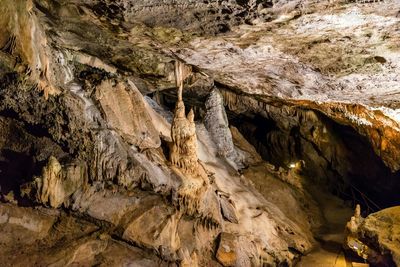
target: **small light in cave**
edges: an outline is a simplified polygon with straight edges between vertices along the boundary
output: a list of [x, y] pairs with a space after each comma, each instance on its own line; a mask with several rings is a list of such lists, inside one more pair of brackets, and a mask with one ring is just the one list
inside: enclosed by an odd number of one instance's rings
[[296, 167], [296, 163], [292, 163], [288, 166], [291, 168], [295, 168]]

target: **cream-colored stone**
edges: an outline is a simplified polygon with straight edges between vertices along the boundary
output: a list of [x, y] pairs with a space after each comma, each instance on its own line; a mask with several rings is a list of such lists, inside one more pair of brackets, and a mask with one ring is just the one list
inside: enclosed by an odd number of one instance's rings
[[55, 221], [55, 217], [49, 216], [45, 214], [39, 212], [39, 211], [8, 204], [0, 204], [0, 243], [6, 242], [4, 243], [12, 242], [12, 239], [16, 239], [18, 238], [24, 243], [30, 243], [35, 240], [42, 239], [48, 234]]
[[188, 173], [197, 173], [200, 167], [198, 163], [197, 150], [197, 144], [196, 127], [194, 121], [194, 113], [191, 109], [186, 117], [184, 103], [182, 99], [183, 83], [184, 80], [188, 74], [188, 72], [184, 64], [177, 61], [176, 66], [176, 79], [178, 87], [178, 101], [176, 102], [173, 120], [171, 126], [171, 131], [172, 145], [170, 153], [170, 159], [172, 164]]
[[159, 147], [161, 143], [159, 136], [159, 134], [152, 123], [151, 117], [146, 108], [143, 97], [135, 85], [131, 82], [115, 82], [111, 80], [105, 80], [97, 87], [95, 97], [99, 102], [106, 120], [111, 128], [115, 129], [118, 132], [130, 143], [142, 149]]
[[87, 182], [86, 168], [81, 165], [74, 165], [62, 166], [55, 157], [51, 156], [49, 159], [47, 164], [43, 167], [41, 176], [35, 178], [32, 186], [36, 187], [36, 200], [41, 203], [48, 205], [54, 208], [59, 208], [64, 203], [68, 203], [69, 197], [80, 188], [84, 187]]
[[173, 212], [164, 205], [160, 205], [158, 206], [154, 206], [144, 212], [130, 222], [123, 233], [122, 238], [128, 241], [140, 244], [146, 247], [159, 250], [161, 247], [171, 253], [176, 252], [180, 247], [180, 240], [177, 231], [177, 226], [179, 218], [179, 214]]
[[358, 229], [358, 235], [361, 239], [365, 240], [369, 240], [369, 242], [373, 242], [374, 246], [380, 249], [379, 253], [388, 255], [392, 255], [391, 256], [396, 265], [400, 266], [400, 206], [388, 208], [369, 215], [365, 219]]
[[180, 262], [180, 267], [198, 267], [198, 257], [196, 252], [194, 250], [189, 256], [189, 253], [187, 249], [184, 249], [180, 251], [180, 256], [182, 259], [181, 264]]

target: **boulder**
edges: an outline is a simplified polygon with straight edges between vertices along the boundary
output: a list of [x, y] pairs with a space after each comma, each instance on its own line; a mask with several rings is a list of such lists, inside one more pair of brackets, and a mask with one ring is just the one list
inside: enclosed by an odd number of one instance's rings
[[13, 244], [17, 240], [23, 244], [30, 244], [37, 240], [43, 239], [48, 234], [56, 219], [56, 218], [47, 214], [43, 213], [38, 210], [33, 210], [29, 208], [24, 208], [9, 204], [0, 204], [0, 244]]
[[358, 228], [357, 234], [360, 240], [370, 248], [370, 252], [368, 256], [368, 261], [372, 264], [382, 264], [378, 266], [391, 266], [395, 265], [400, 266], [400, 206], [396, 206], [379, 211], [368, 216], [365, 219]]

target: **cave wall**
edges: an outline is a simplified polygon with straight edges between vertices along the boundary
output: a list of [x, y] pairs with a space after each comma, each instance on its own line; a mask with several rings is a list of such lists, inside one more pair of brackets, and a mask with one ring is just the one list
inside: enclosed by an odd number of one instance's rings
[[[324, 186], [342, 198], [352, 201], [353, 205], [357, 202], [361, 202], [363, 206], [371, 212], [386, 207], [398, 204], [397, 193], [399, 189], [399, 172], [391, 170], [377, 153], [370, 139], [363, 135], [356, 126], [345, 124], [342, 120], [337, 121], [318, 110], [304, 107], [283, 101], [261, 100], [237, 93], [225, 87], [220, 87], [214, 90], [220, 91], [223, 97], [230, 124], [238, 128], [242, 134], [257, 150], [264, 160], [284, 169], [288, 170], [297, 162], [303, 162], [303, 174], [305, 178]], [[184, 96], [187, 102], [197, 108], [199, 119], [203, 118], [207, 109], [203, 101], [189, 91]], [[166, 105], [170, 105], [176, 100], [176, 95], [167, 91], [162, 91], [163, 101]], [[203, 90], [201, 94], [208, 94], [210, 90]]]
[[27, 127], [22, 123], [16, 119], [9, 116], [0, 116], [0, 127], [1, 131], [0, 142], [0, 191], [2, 195], [6, 195], [12, 192], [16, 198], [20, 199], [20, 185], [29, 181], [34, 175], [38, 174], [49, 156], [54, 155], [63, 160], [67, 159], [69, 155], [58, 145], [47, 136], [41, 134], [35, 129], [31, 127]]
[[[238, 265], [247, 266], [264, 261], [272, 265], [289, 266], [313, 247], [312, 226], [319, 218], [308, 218], [308, 209], [318, 210], [300, 187], [280, 180], [282, 173], [261, 160], [243, 136], [250, 140], [266, 160], [284, 168], [294, 161], [304, 160], [303, 174], [342, 192], [346, 189], [342, 184], [350, 180], [360, 185], [373, 184], [374, 188], [364, 187], [372, 193], [389, 195], [397, 190], [395, 179], [360, 134], [351, 128], [342, 126], [311, 108], [295, 107], [279, 99], [261, 103], [256, 95], [244, 104], [222, 90], [218, 97], [207, 95], [214, 87], [214, 78], [195, 66], [185, 66], [192, 71], [186, 82], [188, 106], [195, 107], [208, 98], [207, 107], [195, 109], [196, 114], [190, 113], [190, 154], [199, 153], [192, 161], [196, 171], [191, 172], [169, 162], [162, 147], [173, 147], [170, 128], [172, 104], [167, 105], [170, 110], [149, 101], [143, 94], [158, 94], [167, 89], [175, 89], [177, 78], [174, 74], [175, 62], [182, 62], [169, 48], [170, 43], [176, 44], [195, 35], [210, 35], [227, 31], [233, 25], [252, 22], [255, 18], [270, 20], [276, 15], [272, 8], [286, 5], [289, 13], [300, 1], [162, 1], [107, 1], [51, 0], [19, 1], [4, 0], [0, 9], [5, 14], [0, 20], [0, 102], [0, 180], [2, 201], [11, 202], [0, 206], [0, 231], [7, 231], [7, 250], [0, 249], [0, 256], [22, 245], [13, 239], [13, 232], [22, 227], [26, 236], [34, 236], [43, 229], [37, 229], [36, 211], [26, 219], [17, 205], [26, 204], [7, 195], [11, 191], [29, 198], [29, 205], [40, 206], [51, 225], [33, 246], [26, 249], [39, 261], [54, 262], [53, 256], [61, 266], [74, 262], [98, 264], [100, 256], [110, 244], [122, 244], [127, 250], [120, 258], [127, 258], [132, 249], [143, 255], [152, 254], [150, 266], [158, 259], [163, 265], [179, 264], [183, 266], [218, 265], [214, 256], [221, 262], [225, 242], [231, 244], [235, 253], [229, 254]], [[254, 178], [276, 184], [277, 191], [290, 195], [285, 210], [295, 209], [301, 216], [293, 220], [281, 208], [283, 204], [273, 197], [267, 198], [268, 190], [258, 191], [252, 182], [240, 168], [253, 163], [243, 161], [236, 152], [222, 102], [231, 110], [230, 122], [243, 131], [234, 133], [255, 156], [255, 162], [265, 164]], [[92, 229], [75, 238], [63, 238], [68, 235], [69, 221], [90, 222]], [[72, 214], [63, 227], [62, 208]], [[71, 248], [59, 254], [59, 240], [68, 240], [61, 246]], [[43, 255], [36, 250], [39, 246], [54, 253]], [[174, 130], [184, 136], [189, 132], [178, 127]], [[208, 123], [201, 123], [204, 112], [208, 117]], [[187, 143], [181, 143], [182, 150], [188, 149]], [[16, 257], [10, 257], [9, 262], [17, 261]], [[26, 262], [24, 255], [20, 260]]]
[[[369, 140], [352, 127], [335, 121], [318, 111], [282, 103], [276, 103], [272, 102], [264, 104], [262, 108], [255, 106], [248, 106], [243, 110], [233, 105], [229, 107], [229, 99], [226, 103], [230, 111], [231, 123], [237, 127], [247, 137], [264, 159], [279, 167], [290, 169], [294, 163], [302, 161], [304, 177], [325, 186], [343, 198], [363, 202], [364, 207], [369, 206], [373, 212], [381, 208], [399, 204], [397, 194], [399, 188], [400, 173], [392, 171], [375, 152]], [[366, 202], [363, 197], [369, 198]]]

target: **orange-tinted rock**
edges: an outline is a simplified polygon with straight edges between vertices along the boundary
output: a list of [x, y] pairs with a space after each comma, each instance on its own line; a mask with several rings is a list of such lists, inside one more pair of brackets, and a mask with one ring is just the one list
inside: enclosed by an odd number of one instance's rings
[[229, 266], [235, 266], [237, 259], [237, 251], [236, 253], [237, 245], [237, 241], [235, 235], [228, 233], [223, 232], [220, 236], [220, 241], [218, 247], [217, 254], [216, 252], [216, 257], [220, 263], [224, 266], [228, 267]]

